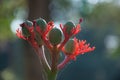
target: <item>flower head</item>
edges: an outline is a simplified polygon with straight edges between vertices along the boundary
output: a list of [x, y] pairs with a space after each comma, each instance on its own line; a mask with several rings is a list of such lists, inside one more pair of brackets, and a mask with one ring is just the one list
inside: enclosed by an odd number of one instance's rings
[[[49, 48], [51, 48], [52, 47], [48, 40], [47, 36], [50, 31], [51, 31], [54, 26], [54, 25], [53, 21], [51, 21], [47, 23], [44, 19], [40, 18], [33, 21], [34, 30], [35, 34], [37, 34], [38, 35], [40, 44], [44, 44]], [[42, 39], [42, 40], [41, 41], [41, 39]]]
[[90, 44], [86, 44], [86, 40], [79, 40], [75, 38], [72, 40], [68, 41], [68, 42], [65, 46], [65, 48], [64, 46], [62, 50], [65, 54], [65, 55], [70, 57], [72, 61], [73, 58], [75, 61], [76, 57], [76, 56], [89, 52], [94, 50], [96, 48], [94, 47], [90, 47]]
[[[40, 56], [41, 61], [43, 61], [44, 66], [45, 64], [49, 67], [49, 64], [47, 63], [47, 59], [43, 59], [45, 58], [45, 54], [44, 53], [40, 53], [42, 49], [39, 49], [43, 46], [46, 46], [49, 50], [51, 54], [51, 68], [50, 68], [52, 72], [56, 72], [57, 69], [61, 69], [62, 68], [71, 60], [75, 60], [77, 56], [94, 50], [96, 48], [94, 47], [90, 47], [90, 44], [86, 44], [86, 40], [79, 40], [75, 38], [71, 39], [71, 37], [75, 36], [81, 30], [80, 23], [82, 22], [82, 18], [76, 26], [73, 22], [70, 21], [68, 22], [64, 25], [60, 24], [61, 31], [60, 29], [54, 27], [54, 23], [55, 22], [51, 21], [47, 23], [44, 19], [40, 18], [32, 21], [26, 21], [20, 25], [21, 27], [21, 31], [20, 29], [16, 30], [16, 34], [18, 37], [27, 41], [31, 44], [38, 54], [38, 56]], [[61, 51], [63, 51], [65, 55], [65, 59], [59, 64], [58, 63], [60, 55], [59, 57], [59, 55]], [[64, 38], [62, 41], [63, 36]]]
[[21, 31], [20, 29], [16, 30], [17, 33], [16, 34], [19, 38], [23, 39], [29, 42], [32, 46], [37, 48], [38, 46], [35, 40], [34, 28], [32, 22], [27, 20], [28, 21], [23, 22], [25, 23], [20, 24], [21, 28]]
[[90, 47], [90, 44], [86, 44], [86, 40], [79, 40], [75, 38], [73, 39], [68, 41], [66, 45], [64, 46], [62, 50], [65, 54], [65, 55], [70, 57], [72, 61], [73, 58], [75, 61], [76, 56], [83, 54], [87, 52], [93, 51], [95, 48], [96, 47]]
[[48, 25], [44, 19], [40, 18], [41, 19], [37, 19], [33, 21], [33, 26], [34, 24], [35, 29], [42, 37], [46, 37], [46, 36], [50, 30], [54, 27], [54, 23], [52, 21], [48, 22]]
[[62, 69], [66, 64], [72, 60], [76, 60], [76, 57], [79, 55], [89, 52], [93, 51], [95, 48], [96, 47], [90, 47], [90, 44], [86, 44], [86, 40], [79, 40], [75, 38], [74, 39], [70, 39], [62, 49], [63, 53], [64, 51], [65, 56], [64, 60], [57, 66], [58, 69]]
[[25, 23], [20, 24], [22, 31], [21, 31], [18, 29], [16, 34], [19, 38], [28, 39], [31, 35], [33, 31], [33, 27], [31, 22], [27, 20], [28, 21], [23, 22]]
[[80, 24], [78, 24], [75, 26], [76, 25], [72, 22], [68, 22], [63, 26], [61, 23], [60, 26], [61, 30], [62, 30], [65, 37], [65, 38], [69, 38], [74, 35], [76, 35], [79, 31], [80, 33]]

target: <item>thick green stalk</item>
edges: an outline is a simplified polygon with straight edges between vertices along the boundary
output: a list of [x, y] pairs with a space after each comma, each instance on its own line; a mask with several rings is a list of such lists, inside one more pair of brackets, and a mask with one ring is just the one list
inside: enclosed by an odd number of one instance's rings
[[56, 80], [57, 76], [57, 72], [50, 72], [48, 75], [48, 80]]
[[51, 59], [52, 61], [50, 74], [49, 72], [48, 76], [48, 80], [56, 80], [57, 74], [57, 68], [59, 57], [59, 52], [57, 48], [57, 46], [53, 46], [53, 48], [51, 52]]
[[51, 56], [52, 61], [51, 68], [51, 72], [56, 73], [57, 72], [57, 68], [59, 57], [59, 52], [56, 45], [55, 47], [54, 45]]

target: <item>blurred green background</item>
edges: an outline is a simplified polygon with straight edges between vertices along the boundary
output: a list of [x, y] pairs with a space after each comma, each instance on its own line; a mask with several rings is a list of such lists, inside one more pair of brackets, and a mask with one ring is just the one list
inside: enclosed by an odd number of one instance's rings
[[59, 72], [58, 79], [56, 80], [120, 80], [120, 0], [0, 0], [0, 80], [43, 80], [42, 77], [41, 69], [38, 58], [37, 57], [33, 50], [27, 42], [22, 40], [18, 39], [15, 34], [16, 29], [18, 28], [20, 23], [27, 19], [29, 20], [33, 20], [38, 18], [41, 17], [48, 21], [53, 20], [54, 21], [56, 26], [57, 26], [61, 23], [65, 24], [67, 21], [71, 20], [75, 22], [77, 24], [79, 20], [79, 18], [83, 18], [83, 22], [81, 24], [82, 31], [77, 35], [77, 38], [85, 40], [93, 46], [96, 46], [96, 50], [90, 53], [85, 54], [77, 57], [77, 61], [71, 61], [64, 69]]

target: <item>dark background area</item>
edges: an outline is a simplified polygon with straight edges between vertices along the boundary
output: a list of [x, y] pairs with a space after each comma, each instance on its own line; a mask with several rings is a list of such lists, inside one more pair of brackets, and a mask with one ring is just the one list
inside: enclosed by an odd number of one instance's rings
[[78, 56], [76, 61], [71, 61], [64, 69], [59, 72], [57, 80], [111, 80], [120, 80], [120, 26], [120, 0], [16, 0], [0, 0], [0, 80], [44, 80], [42, 77], [41, 66], [39, 62], [38, 58], [35, 53], [31, 47], [27, 42], [17, 38], [15, 34], [15, 30], [18, 28], [20, 23], [27, 19], [29, 20], [33, 20], [39, 18], [39, 17], [43, 18], [47, 21], [52, 20], [54, 21], [57, 27], [60, 23], [64, 24], [68, 21], [71, 20], [77, 24], [79, 20], [79, 18], [83, 18], [83, 22], [81, 24], [82, 31], [76, 36], [81, 40], [87, 40], [88, 43], [91, 43], [91, 46], [96, 46], [96, 48], [93, 52]]

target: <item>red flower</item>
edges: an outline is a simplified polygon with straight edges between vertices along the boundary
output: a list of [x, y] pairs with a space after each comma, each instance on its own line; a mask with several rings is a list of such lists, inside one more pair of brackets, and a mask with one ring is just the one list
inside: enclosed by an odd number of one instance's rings
[[76, 35], [79, 31], [80, 33], [80, 24], [77, 24], [76, 27], [72, 28], [71, 33], [69, 35], [66, 31], [66, 27], [63, 27], [62, 23], [61, 25], [60, 23], [60, 27], [65, 37], [65, 38], [69, 38], [74, 35]]
[[[70, 31], [69, 35], [66, 31], [67, 30], [65, 26], [64, 28], [62, 24], [60, 24], [60, 27], [64, 35], [64, 39], [62, 43], [61, 42], [61, 46], [60, 44], [59, 47], [60, 51], [62, 48], [69, 39], [71, 37], [75, 35], [80, 32], [81, 29], [80, 24], [78, 24], [70, 30]], [[69, 28], [69, 27], [68, 26], [68, 28]]]
[[48, 22], [48, 24], [46, 26], [45, 30], [40, 30], [42, 29], [38, 26], [35, 26], [36, 25], [36, 21], [33, 21], [35, 27], [36, 27], [36, 31], [40, 33], [39, 34], [45, 39], [47, 34], [48, 34], [48, 33], [54, 26], [54, 22], [52, 21]]
[[27, 25], [24, 23], [19, 25], [23, 28], [26, 28], [28, 30], [29, 36], [26, 36], [22, 33], [24, 32], [18, 28], [18, 30], [16, 30], [16, 35], [20, 38], [25, 40], [29, 42], [33, 47], [38, 48], [38, 46], [35, 40], [34, 27], [32, 25], [31, 27]]
[[87, 52], [93, 51], [95, 48], [96, 47], [92, 47], [88, 46], [91, 44], [86, 44], [86, 40], [81, 40], [81, 41], [75, 38], [74, 39], [74, 47], [75, 45], [74, 49], [75, 48], [74, 52], [70, 53], [69, 54], [71, 55], [66, 55], [69, 53], [66, 53], [65, 48], [64, 50], [64, 46], [62, 50], [65, 54], [65, 55], [70, 57], [71, 59], [72, 61], [72, 59], [75, 60], [76, 56], [81, 55], [79, 54], [83, 54]]
[[52, 21], [48, 22], [48, 24], [46, 24], [46, 28], [43, 30], [39, 27], [41, 26], [38, 26], [36, 21], [34, 19], [33, 24], [35, 26], [35, 30], [38, 32], [46, 46], [50, 49], [52, 48], [52, 47], [49, 42], [47, 38], [47, 35], [49, 32], [54, 26], [54, 22]]
[[62, 52], [63, 51], [65, 55], [65, 59], [62, 61], [64, 62], [62, 62], [58, 65], [58, 69], [60, 69], [64, 67], [70, 60], [76, 60], [76, 57], [79, 55], [89, 52], [93, 51], [95, 48], [96, 47], [90, 47], [90, 44], [86, 44], [86, 40], [79, 40], [75, 38], [74, 38], [73, 42], [74, 40], [74, 46], [73, 44], [74, 48], [73, 46], [74, 50], [75, 51], [68, 53], [65, 49], [65, 47], [62, 48]]

